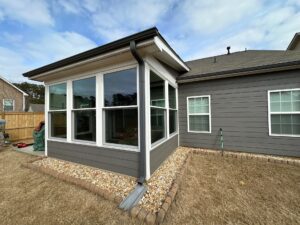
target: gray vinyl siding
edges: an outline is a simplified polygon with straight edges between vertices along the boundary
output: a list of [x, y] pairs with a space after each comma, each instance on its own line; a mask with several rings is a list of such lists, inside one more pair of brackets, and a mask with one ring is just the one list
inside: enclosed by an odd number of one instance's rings
[[48, 156], [53, 157], [64, 160], [82, 164], [103, 169], [128, 175], [138, 177], [138, 161], [139, 153], [137, 152], [121, 150], [116, 149], [99, 147], [95, 146], [90, 146], [81, 144], [65, 143], [52, 141], [48, 141]]
[[155, 148], [151, 150], [150, 155], [150, 170], [151, 174], [155, 171], [168, 156], [178, 147], [178, 135], [174, 135], [174, 136], [165, 142]]
[[[300, 137], [281, 137], [269, 136], [268, 119], [268, 90], [272, 90], [296, 88], [300, 88], [300, 70], [287, 71], [269, 74], [264, 74], [215, 80], [182, 84], [179, 84], [179, 116], [180, 146], [220, 149], [219, 132], [219, 128], [223, 128], [224, 138], [224, 150], [243, 151], [257, 153], [292, 156], [300, 157]], [[200, 95], [211, 95], [211, 118], [212, 134], [190, 133], [187, 132], [187, 96], [198, 96]]]

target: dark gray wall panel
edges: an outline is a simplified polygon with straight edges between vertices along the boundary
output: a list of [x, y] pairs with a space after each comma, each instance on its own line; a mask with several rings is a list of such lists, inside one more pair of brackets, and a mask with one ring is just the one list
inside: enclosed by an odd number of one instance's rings
[[105, 148], [101, 147], [84, 145], [83, 144], [65, 143], [52, 141], [48, 141], [48, 156], [53, 157], [86, 165], [91, 166], [124, 174], [136, 177], [138, 176], [138, 159], [139, 153], [137, 152], [128, 151], [109, 148]]
[[150, 170], [151, 174], [155, 171], [168, 156], [178, 147], [178, 135], [175, 135], [167, 141], [158, 146], [150, 152]]
[[[219, 128], [223, 128], [224, 134], [224, 148], [227, 150], [279, 155], [294, 156], [300, 157], [300, 137], [279, 137], [269, 136], [268, 131], [268, 98], [267, 91], [270, 90], [296, 88], [300, 88], [300, 70], [295, 70], [268, 74], [264, 74], [215, 80], [183, 84], [179, 84], [179, 124], [180, 146], [199, 147], [215, 149], [220, 149], [219, 134]], [[187, 102], [186, 98], [189, 96], [198, 96], [201, 95], [211, 95], [212, 127], [212, 134], [187, 133]]]

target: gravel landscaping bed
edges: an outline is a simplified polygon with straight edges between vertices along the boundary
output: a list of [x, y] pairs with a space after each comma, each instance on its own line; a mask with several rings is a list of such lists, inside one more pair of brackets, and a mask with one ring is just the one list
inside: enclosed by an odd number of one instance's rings
[[[80, 179], [92, 184], [102, 189], [112, 193], [116, 196], [119, 196], [123, 199], [133, 190], [136, 184], [136, 178], [96, 168], [74, 163], [47, 157], [33, 162], [35, 166], [47, 168], [62, 174]], [[162, 205], [166, 196], [172, 185], [173, 181], [176, 177], [185, 161], [190, 151], [186, 148], [179, 147], [173, 154], [169, 156], [167, 160], [158, 168], [147, 182], [148, 190], [140, 202], [141, 207], [152, 213], [156, 213]]]

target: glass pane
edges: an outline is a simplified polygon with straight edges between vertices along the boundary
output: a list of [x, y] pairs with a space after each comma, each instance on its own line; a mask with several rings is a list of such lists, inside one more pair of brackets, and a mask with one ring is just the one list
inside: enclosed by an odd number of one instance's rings
[[4, 99], [4, 100], [3, 104], [4, 102], [3, 110], [7, 112], [12, 111], [13, 111], [13, 106], [14, 100], [10, 99]]
[[134, 109], [123, 109], [105, 110], [105, 114], [106, 140], [107, 143], [114, 143], [118, 144], [138, 146], [138, 111], [135, 107]]
[[292, 115], [280, 115], [280, 123], [283, 124], [291, 124], [292, 122]]
[[151, 70], [150, 75], [150, 101], [151, 106], [156, 106], [165, 107], [165, 95], [164, 80], [162, 79], [157, 75], [153, 72]]
[[50, 110], [53, 110], [66, 109], [66, 83], [61, 83], [63, 84], [60, 84], [49, 86], [50, 106]]
[[281, 112], [291, 112], [292, 110], [292, 106], [291, 102], [281, 102]]
[[80, 140], [92, 141], [96, 141], [96, 114], [95, 110], [87, 110], [83, 111], [74, 111], [74, 126], [75, 124], [74, 131], [74, 135], [75, 139]]
[[300, 101], [300, 90], [298, 91], [292, 91], [292, 100], [295, 101]]
[[280, 92], [271, 92], [270, 94], [270, 98], [271, 102], [280, 102]]
[[280, 112], [280, 102], [271, 102], [271, 112]]
[[105, 106], [120, 106], [137, 105], [137, 75], [136, 68], [132, 68], [134, 69], [130, 69], [111, 73], [105, 74], [103, 80], [104, 78], [104, 96]]
[[296, 135], [300, 135], [300, 125], [298, 125], [294, 124], [292, 128], [293, 130], [293, 134]]
[[165, 109], [151, 108], [151, 143], [153, 143], [165, 137]]
[[189, 116], [189, 130], [192, 131], [202, 131], [209, 132], [209, 116], [207, 115], [193, 115]]
[[96, 97], [96, 79], [97, 78], [94, 77], [90, 78], [73, 81], [73, 106], [75, 109], [82, 108], [93, 108], [95, 107]]
[[200, 97], [198, 98], [190, 98], [189, 101], [189, 113], [209, 113], [209, 102], [208, 97]]
[[281, 134], [292, 134], [292, 125], [290, 124], [282, 124], [281, 127]]
[[280, 115], [271, 115], [271, 124], [280, 124]]
[[177, 111], [173, 110], [169, 110], [169, 133], [171, 134], [175, 132], [176, 130], [176, 117]]
[[272, 124], [271, 129], [271, 133], [274, 134], [281, 134], [280, 129], [280, 124], [274, 124], [276, 125]]
[[281, 102], [291, 102], [291, 91], [282, 91], [281, 94]]
[[300, 101], [293, 101], [292, 104], [292, 111], [295, 112], [300, 112]]
[[50, 115], [51, 120], [50, 129], [51, 137], [66, 138], [66, 112], [51, 112]]
[[169, 88], [169, 107], [175, 109], [176, 109], [176, 92], [175, 88], [170, 85], [168, 86]]
[[292, 116], [292, 123], [295, 124], [296, 124], [300, 125], [300, 114], [295, 114], [293, 115]]

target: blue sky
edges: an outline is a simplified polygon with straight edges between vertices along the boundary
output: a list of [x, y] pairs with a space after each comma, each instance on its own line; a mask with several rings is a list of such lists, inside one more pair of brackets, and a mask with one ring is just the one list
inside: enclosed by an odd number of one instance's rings
[[110, 1], [94, 0], [0, 0], [0, 74], [11, 81], [17, 82], [27, 80], [22, 77], [22, 73], [55, 61], [129, 35], [151, 27], [157, 26], [161, 33], [175, 50], [184, 60], [188, 60], [220, 54], [225, 54], [227, 45], [231, 46], [232, 51], [238, 51], [246, 49], [285, 49], [295, 33], [300, 31], [300, 0], [186, 0], [114, 0]]

